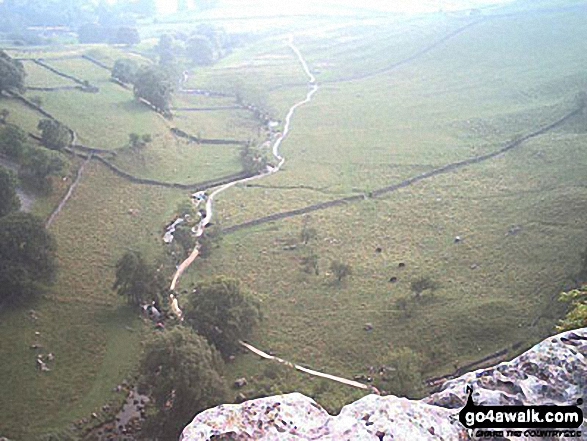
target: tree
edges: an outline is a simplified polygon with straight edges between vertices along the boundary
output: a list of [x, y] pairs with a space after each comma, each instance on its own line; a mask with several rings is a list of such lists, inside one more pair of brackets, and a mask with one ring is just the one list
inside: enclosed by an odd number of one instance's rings
[[23, 65], [20, 61], [12, 59], [6, 52], [0, 50], [0, 93], [4, 91], [9, 91], [24, 92], [25, 86], [25, 79], [26, 73]]
[[145, 345], [140, 368], [140, 387], [152, 397], [152, 406], [142, 430], [152, 439], [178, 441], [182, 430], [193, 418], [195, 414], [213, 406], [226, 402], [229, 394], [223, 376], [224, 364], [217, 351], [208, 344], [204, 338], [196, 334], [188, 327], [178, 326], [168, 331], [157, 331], [150, 336]]
[[336, 281], [340, 283], [343, 279], [351, 275], [352, 275], [352, 267], [348, 264], [338, 261], [332, 261], [330, 268], [332, 272], [336, 279]]
[[433, 281], [428, 277], [421, 277], [411, 282], [410, 287], [415, 296], [416, 299], [421, 299], [422, 293], [427, 290], [434, 291], [438, 288], [438, 284]]
[[138, 70], [138, 64], [135, 60], [129, 59], [118, 59], [115, 63], [111, 75], [111, 77], [124, 83], [133, 83]]
[[199, 284], [189, 298], [186, 307], [185, 319], [194, 329], [197, 333], [205, 337], [226, 357], [233, 355], [239, 345], [238, 341], [247, 338], [261, 319], [260, 306], [250, 293], [241, 288], [239, 281], [235, 279], [220, 276]]
[[309, 226], [307, 221], [304, 221], [301, 232], [300, 236], [303, 244], [308, 244], [309, 241], [317, 237], [317, 230], [314, 228]]
[[315, 275], [319, 275], [319, 260], [318, 255], [314, 252], [309, 252], [306, 256], [302, 257], [301, 262], [302, 267], [303, 271], [309, 274], [314, 273]]
[[186, 44], [186, 54], [195, 64], [200, 66], [211, 65], [218, 58], [213, 44], [207, 37], [200, 35], [195, 35], [188, 40]]
[[155, 49], [159, 57], [159, 63], [162, 65], [168, 65], [176, 63], [176, 54], [177, 50], [175, 42], [173, 37], [169, 34], [163, 34], [160, 38], [158, 44]]
[[20, 200], [16, 192], [16, 178], [12, 172], [0, 166], [0, 218], [14, 211], [18, 211], [20, 208]]
[[414, 398], [422, 391], [422, 358], [418, 353], [407, 347], [398, 350], [389, 357], [385, 364], [385, 374], [377, 386], [380, 388], [399, 396]]
[[160, 111], [165, 112], [169, 112], [169, 107], [171, 100], [171, 95], [173, 91], [173, 86], [168, 72], [164, 69], [158, 66], [147, 66], [142, 68], [137, 72], [134, 83], [134, 93], [137, 98], [141, 98], [147, 101]]
[[141, 39], [137, 28], [124, 26], [117, 29], [115, 39], [115, 43], [120, 44], [132, 45], [140, 43]]
[[133, 132], [129, 134], [129, 140], [128, 147], [133, 150], [136, 150], [145, 147], [148, 143], [152, 142], [152, 138], [150, 134], [139, 135]]
[[48, 119], [44, 119], [39, 122], [37, 127], [41, 132], [41, 138], [43, 145], [50, 149], [59, 151], [68, 146], [71, 140], [71, 136], [69, 131], [66, 126], [55, 120]]
[[56, 271], [56, 262], [55, 257], [56, 247], [54, 239], [45, 228], [41, 220], [28, 213], [14, 212], [0, 218], [0, 300], [7, 302], [26, 301], [42, 291], [45, 287], [53, 281]]
[[163, 289], [163, 280], [151, 265], [146, 263], [140, 252], [128, 251], [119, 259], [116, 265], [116, 278], [112, 289], [117, 290], [118, 294], [127, 298], [128, 304], [138, 306], [147, 301], [156, 300]]
[[0, 153], [17, 160], [20, 160], [26, 153], [28, 146], [28, 136], [23, 130], [16, 126], [12, 125], [8, 125], [4, 127], [0, 127]]
[[43, 148], [29, 147], [26, 151], [21, 163], [21, 168], [19, 171], [19, 175], [22, 180], [27, 182], [38, 190], [51, 191], [51, 185], [50, 176], [57, 175], [68, 166], [68, 161], [62, 154], [56, 151], [48, 150]]
[[222, 237], [222, 230], [216, 225], [206, 228], [202, 236], [198, 239], [199, 249], [199, 255], [202, 259], [206, 259], [211, 255], [213, 250], [219, 248]]
[[79, 27], [78, 32], [78, 39], [80, 43], [85, 44], [102, 43], [106, 43], [111, 36], [113, 32], [112, 28], [105, 27], [99, 24], [93, 23], [86, 23]]
[[248, 143], [241, 148], [240, 155], [241, 163], [244, 170], [247, 174], [252, 175], [258, 174], [266, 171], [269, 164], [268, 154], [267, 149], [262, 149], [253, 147]]

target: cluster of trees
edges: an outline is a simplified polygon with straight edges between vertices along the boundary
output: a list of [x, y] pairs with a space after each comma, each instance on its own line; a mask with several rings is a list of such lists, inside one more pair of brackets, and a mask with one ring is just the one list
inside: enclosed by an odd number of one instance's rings
[[119, 44], [134, 45], [140, 43], [141, 39], [137, 27], [126, 25], [117, 26], [103, 25], [95, 23], [88, 23], [81, 26], [78, 30], [78, 39], [80, 43], [89, 44], [102, 43]]
[[[30, 187], [38, 191], [46, 192], [50, 191], [52, 187], [51, 176], [59, 175], [63, 170], [67, 168], [69, 163], [66, 157], [58, 151], [62, 148], [62, 144], [53, 135], [49, 136], [52, 130], [48, 130], [47, 137], [43, 136], [43, 141], [55, 150], [34, 146], [30, 143], [27, 134], [17, 126], [10, 124], [0, 127], [0, 153], [13, 160], [20, 165], [19, 172], [19, 178]], [[44, 120], [39, 123], [39, 129], [43, 124]], [[67, 131], [67, 142], [69, 142], [69, 134]], [[58, 126], [57, 131], [61, 132]]]
[[206, 24], [202, 24], [197, 27], [189, 34], [184, 33], [166, 34], [162, 35], [155, 50], [159, 58], [160, 64], [169, 64], [174, 63], [181, 58], [186, 58], [196, 65], [201, 66], [212, 64], [228, 54], [233, 48], [235, 43], [231, 37], [221, 28]]
[[118, 59], [115, 63], [111, 75], [112, 78], [123, 83], [132, 84], [135, 97], [144, 99], [153, 105], [155, 108], [163, 113], [169, 113], [170, 106], [172, 95], [178, 74], [176, 70], [169, 67], [170, 66], [152, 65], [140, 66], [135, 60], [129, 59]]
[[[224, 360], [236, 352], [239, 340], [247, 338], [261, 319], [259, 303], [240, 284], [237, 280], [225, 277], [217, 277], [209, 281], [202, 282], [181, 301], [185, 319], [184, 324], [168, 322], [165, 330], [154, 331], [145, 344], [141, 366], [140, 388], [153, 398], [153, 405], [148, 413], [148, 417], [143, 429], [149, 436], [164, 440], [177, 440], [182, 429], [195, 413], [227, 400], [227, 386], [223, 376]], [[166, 309], [166, 282], [157, 269], [145, 261], [140, 252], [129, 251], [124, 254], [116, 265], [116, 280], [113, 287], [134, 306], [154, 301]]]
[[4, 0], [0, 5], [0, 32], [20, 33], [25, 32], [28, 27], [35, 26], [46, 26], [55, 27], [60, 26], [76, 28], [81, 25], [97, 23], [105, 28], [116, 29], [124, 25], [134, 24], [137, 18], [154, 16], [157, 11], [156, 0], [120, 0], [116, 2], [85, 0]]

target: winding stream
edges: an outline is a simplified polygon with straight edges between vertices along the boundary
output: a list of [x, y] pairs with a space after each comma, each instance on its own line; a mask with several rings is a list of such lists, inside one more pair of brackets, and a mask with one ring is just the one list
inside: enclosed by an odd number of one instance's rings
[[[196, 233], [196, 237], [201, 237], [205, 228], [211, 221], [213, 214], [213, 203], [215, 198], [223, 192], [236, 185], [247, 182], [264, 178], [278, 172], [284, 164], [285, 158], [279, 154], [280, 145], [287, 136], [290, 130], [291, 122], [296, 109], [310, 102], [313, 96], [318, 90], [315, 77], [310, 71], [306, 62], [298, 48], [293, 44], [293, 36], [289, 36], [288, 46], [293, 50], [309, 79], [309, 89], [305, 98], [292, 106], [289, 110], [285, 118], [285, 122], [283, 132], [275, 141], [272, 147], [272, 154], [278, 162], [277, 167], [268, 167], [266, 171], [260, 174], [250, 177], [233, 181], [218, 188], [210, 194], [206, 202], [206, 216], [199, 222]], [[171, 283], [170, 290], [175, 291], [178, 282], [183, 273], [193, 262], [199, 256], [199, 244], [196, 245], [190, 256], [179, 265]], [[181, 310], [174, 308], [174, 312], [179, 318], [181, 315]], [[177, 304], [175, 296], [171, 293], [172, 304]]]
[[[279, 163], [274, 167], [267, 167], [265, 172], [251, 177], [233, 181], [218, 188], [211, 193], [206, 202], [206, 216], [199, 222], [196, 232], [196, 237], [201, 237], [205, 228], [211, 220], [213, 213], [213, 203], [215, 198], [222, 193], [235, 185], [263, 178], [278, 172], [285, 162], [285, 158], [279, 153], [280, 146], [289, 133], [292, 119], [296, 110], [300, 107], [310, 102], [319, 88], [316, 81], [300, 51], [293, 43], [293, 36], [289, 36], [288, 45], [296, 55], [308, 78], [309, 89], [305, 98], [292, 106], [286, 115], [283, 133], [273, 142], [272, 153]], [[363, 384], [355, 381], [313, 370], [306, 367], [297, 365], [277, 357], [268, 354], [243, 341], [239, 341], [239, 344], [251, 352], [266, 359], [275, 361], [305, 373], [335, 381], [350, 386], [379, 394], [378, 390], [372, 386]], [[182, 274], [193, 262], [199, 256], [199, 245], [197, 244], [188, 258], [179, 265], [170, 285], [171, 291], [170, 295], [171, 309], [178, 318], [182, 321], [182, 312], [178, 304], [177, 298], [173, 293]]]

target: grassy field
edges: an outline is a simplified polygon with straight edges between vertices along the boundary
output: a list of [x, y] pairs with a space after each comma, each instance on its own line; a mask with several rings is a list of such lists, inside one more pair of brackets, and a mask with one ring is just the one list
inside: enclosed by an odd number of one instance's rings
[[[583, 115], [494, 159], [420, 182], [394, 193], [225, 235], [209, 259], [199, 260], [185, 275], [181, 287], [216, 273], [239, 277], [262, 301], [265, 319], [250, 342], [282, 357], [326, 372], [351, 377], [387, 362], [400, 348], [409, 347], [422, 357], [423, 377], [448, 373], [459, 366], [521, 341], [524, 349], [549, 334], [565, 309], [552, 299], [571, 281], [587, 238], [582, 221], [587, 205], [585, 148], [587, 124]], [[220, 195], [215, 206], [214, 221], [225, 227], [267, 215], [351, 195], [364, 194], [446, 164], [497, 150], [513, 139], [551, 123], [574, 108], [574, 95], [587, 87], [583, 58], [584, 15], [573, 12], [494, 18], [474, 26], [395, 70], [371, 75], [419, 51], [463, 25], [469, 19], [438, 16], [401, 23], [374, 18], [368, 26], [349, 25], [345, 19], [318, 28], [315, 23], [295, 24], [297, 45], [319, 77], [320, 89], [311, 103], [297, 110], [282, 151], [287, 160], [281, 172], [248, 186], [238, 186]], [[132, 184], [118, 177], [97, 162], [91, 162], [72, 198], [51, 228], [59, 245], [60, 273], [55, 287], [33, 306], [39, 318], [32, 322], [27, 309], [1, 312], [0, 385], [9, 398], [0, 404], [2, 435], [15, 439], [33, 439], [41, 433], [61, 429], [99, 409], [105, 402], [120, 403], [123, 397], [111, 390], [136, 370], [144, 326], [111, 289], [116, 259], [127, 249], [140, 249], [153, 259], [165, 252], [161, 239], [163, 226], [171, 219], [178, 204], [187, 200], [186, 192]], [[162, 118], [132, 100], [131, 93], [107, 81], [108, 73], [84, 60], [48, 61], [56, 67], [100, 86], [100, 92], [28, 93], [41, 96], [46, 109], [78, 132], [83, 144], [115, 150], [125, 145], [129, 132], [153, 134], [154, 142], [136, 155], [120, 150], [114, 161], [121, 168], [139, 176], [173, 182], [196, 182], [239, 171], [238, 147], [189, 144], [174, 138]], [[304, 72], [285, 42], [286, 30], [280, 28], [212, 66], [193, 72], [188, 87], [241, 90], [281, 120], [291, 105], [303, 99], [307, 91]], [[250, 380], [246, 392], [251, 395], [297, 390], [311, 395], [333, 412], [362, 393], [287, 371], [274, 372], [268, 363], [246, 354], [229, 364], [229, 380], [245, 376]], [[173, 123], [194, 135], [228, 138], [259, 134], [249, 115], [233, 111], [179, 112]], [[10, 109], [10, 120], [33, 132], [39, 117], [19, 104], [3, 98], [0, 106]], [[174, 107], [207, 107], [231, 105], [232, 99], [176, 95]], [[53, 371], [43, 375], [35, 369], [35, 330], [43, 352], [55, 353]], [[328, 266], [336, 259], [352, 265], [353, 274], [341, 283], [334, 283]], [[438, 289], [415, 300], [410, 283], [423, 276], [437, 283]], [[80, 47], [110, 64], [122, 53], [117, 48]], [[310, 253], [318, 255], [320, 275], [303, 273], [300, 261]], [[299, 239], [304, 222], [317, 232], [306, 246]], [[29, 82], [41, 86], [45, 73], [30, 70]], [[352, 76], [366, 77], [356, 81], [322, 83]], [[48, 202], [40, 202], [36, 212], [46, 213]]]
[[[100, 411], [101, 405], [107, 402], [119, 402], [124, 397], [113, 392], [113, 388], [134, 372], [144, 330], [135, 312], [127, 308], [111, 289], [116, 259], [127, 249], [140, 249], [152, 259], [162, 252], [161, 227], [173, 213], [173, 208], [185, 197], [179, 192], [130, 184], [113, 175], [101, 165], [91, 164], [74, 196], [59, 216], [51, 229], [57, 240], [60, 272], [55, 287], [36, 304], [31, 306], [37, 312], [38, 320], [32, 321], [27, 310], [4, 311], [0, 327], [5, 342], [0, 349], [0, 368], [3, 388], [11, 398], [0, 405], [3, 432], [15, 439], [30, 439], [33, 435], [68, 426], [73, 421]], [[53, 371], [42, 375], [35, 366], [36, 351], [28, 348], [36, 342], [42, 345], [42, 353], [55, 353]], [[35, 338], [34, 331], [40, 332], [40, 337]], [[129, 215], [129, 209], [138, 210]]]
[[[194, 281], [210, 273], [229, 273], [244, 279], [263, 299], [267, 318], [254, 340], [260, 348], [271, 349], [284, 358], [348, 376], [367, 372], [367, 367], [380, 364], [405, 345], [423, 355], [425, 376], [441, 374], [519, 341], [525, 348], [549, 334], [564, 308], [552, 300], [578, 269], [578, 256], [587, 238], [580, 223], [587, 194], [579, 183], [587, 168], [581, 152], [585, 141], [585, 120], [573, 120], [556, 131], [524, 143], [519, 149], [485, 163], [426, 181], [384, 198], [313, 213], [308, 223], [319, 232], [309, 250], [298, 242], [303, 220], [296, 218], [226, 236], [219, 251], [190, 274]], [[258, 183], [262, 188], [237, 188], [224, 194], [217, 202], [218, 219], [225, 226], [351, 194], [364, 193], [443, 165], [499, 149], [509, 141], [558, 119], [574, 107], [574, 95], [587, 86], [580, 54], [584, 15], [566, 13], [497, 19], [482, 23], [402, 68], [361, 81], [323, 85], [312, 103], [298, 110], [291, 133], [282, 150], [288, 160], [282, 172]], [[440, 285], [433, 297], [415, 303], [409, 282], [420, 277], [429, 277]], [[347, 282], [337, 286], [327, 274], [331, 260], [344, 260], [354, 267], [354, 274]], [[257, 376], [265, 368], [254, 357], [246, 355], [230, 368], [234, 376]], [[355, 396], [332, 385], [327, 393], [318, 394], [329, 409]], [[301, 271], [301, 259], [311, 251], [320, 257], [321, 276], [311, 277]], [[311, 392], [316, 383], [293, 375], [281, 384]], [[397, 298], [406, 298], [413, 310], [408, 318], [396, 305]], [[313, 52], [311, 41], [299, 47], [309, 50], [315, 64], [326, 62]], [[248, 392], [257, 393], [267, 379], [257, 379]], [[363, 331], [365, 322], [375, 325], [372, 333]], [[518, 234], [507, 234], [515, 226], [522, 228]], [[453, 243], [456, 235], [465, 238], [462, 244]], [[298, 243], [295, 251], [283, 250], [293, 243]], [[396, 284], [388, 283], [389, 277], [399, 277]], [[399, 262], [407, 263], [404, 271], [397, 268]], [[361, 73], [373, 67], [361, 65]], [[543, 28], [553, 29], [545, 37]], [[349, 42], [346, 55], [354, 49]]]

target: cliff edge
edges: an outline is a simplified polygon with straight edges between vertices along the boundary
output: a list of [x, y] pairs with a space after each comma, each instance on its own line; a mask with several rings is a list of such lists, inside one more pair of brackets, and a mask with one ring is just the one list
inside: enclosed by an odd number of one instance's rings
[[[410, 400], [393, 396], [369, 395], [343, 408], [339, 415], [331, 416], [310, 398], [298, 393], [268, 397], [249, 401], [236, 405], [223, 405], [201, 412], [183, 431], [180, 441], [227, 440], [383, 440], [462, 440], [477, 439], [458, 422], [458, 413], [467, 401], [466, 386], [472, 386], [474, 403], [478, 405], [576, 405], [579, 398], [587, 398], [587, 327], [550, 337], [511, 361], [489, 368], [470, 372], [445, 383], [440, 391], [421, 400]], [[587, 423], [583, 423], [581, 437], [568, 439], [587, 441]], [[542, 439], [527, 433], [513, 440]], [[583, 413], [587, 416], [587, 406], [582, 404]]]

